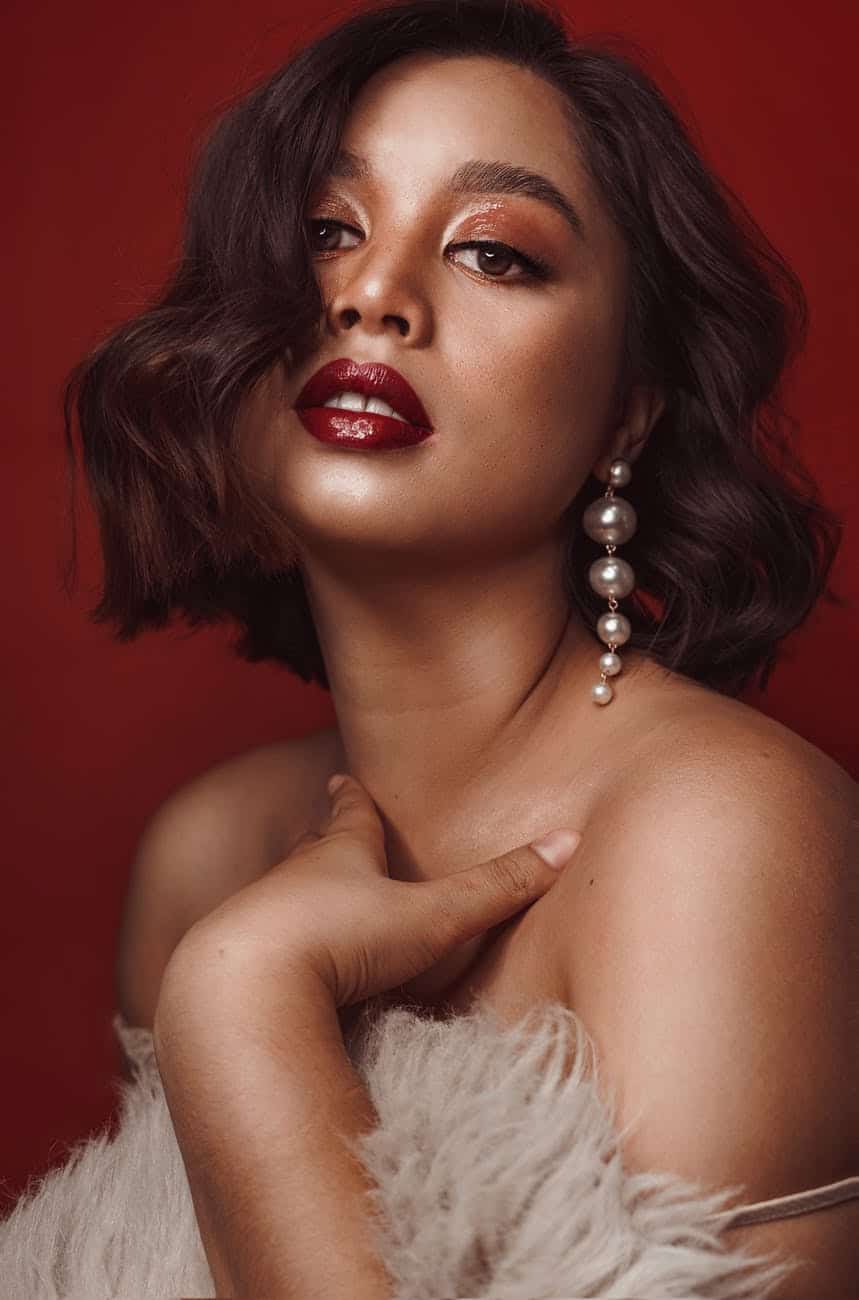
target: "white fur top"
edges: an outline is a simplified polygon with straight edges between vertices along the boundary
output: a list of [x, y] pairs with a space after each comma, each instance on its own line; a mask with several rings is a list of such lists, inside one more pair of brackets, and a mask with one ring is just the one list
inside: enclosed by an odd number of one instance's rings
[[[710, 1195], [670, 1174], [626, 1172], [610, 1103], [602, 1095], [593, 1045], [577, 1015], [559, 1003], [544, 1004], [510, 1027], [480, 1000], [466, 1014], [437, 1021], [416, 1009], [369, 1004], [347, 1038], [347, 1047], [370, 1092], [380, 1122], [354, 1146], [375, 1184], [367, 1201], [380, 1253], [395, 1283], [394, 1300], [556, 1300], [587, 1296], [618, 1300], [763, 1300], [792, 1265], [745, 1255], [721, 1235], [726, 1219], [725, 1202], [743, 1190], [734, 1186]], [[80, 1143], [66, 1162], [24, 1193], [0, 1228], [0, 1290], [13, 1300], [152, 1300], [215, 1295], [148, 1030], [129, 1028], [118, 1015], [113, 1023], [135, 1070], [134, 1082], [123, 1084], [115, 1139], [102, 1134]], [[289, 1205], [283, 1206], [284, 1232], [289, 1233]]]

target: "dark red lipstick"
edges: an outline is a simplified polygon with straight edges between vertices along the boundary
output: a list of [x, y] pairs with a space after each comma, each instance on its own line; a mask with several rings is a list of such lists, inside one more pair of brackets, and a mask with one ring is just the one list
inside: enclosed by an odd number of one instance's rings
[[[304, 387], [295, 402], [295, 410], [306, 429], [322, 441], [360, 448], [408, 446], [422, 441], [432, 433], [432, 427], [421, 401], [405, 378], [391, 367], [380, 363], [358, 363], [347, 358], [340, 358], [324, 366], [314, 374]], [[323, 406], [326, 400], [342, 392], [358, 393], [368, 398], [377, 398], [391, 406], [399, 418], [373, 411], [356, 411], [345, 408]]]

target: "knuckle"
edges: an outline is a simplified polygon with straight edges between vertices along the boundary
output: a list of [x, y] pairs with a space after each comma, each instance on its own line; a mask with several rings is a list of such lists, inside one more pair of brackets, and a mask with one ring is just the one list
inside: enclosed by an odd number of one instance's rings
[[[459, 941], [466, 927], [460, 898], [451, 895], [443, 877], [439, 886], [434, 881], [422, 882], [413, 888], [420, 890], [424, 907], [422, 931], [422, 938], [432, 959], [440, 956], [450, 943]], [[459, 882], [468, 891], [470, 887], [476, 893], [473, 882]]]
[[333, 798], [334, 805], [346, 809], [352, 808], [362, 803], [359, 793], [353, 788], [348, 785], [346, 785], [337, 790]]
[[514, 898], [518, 899], [530, 896], [533, 888], [533, 874], [522, 861], [512, 854], [504, 854], [491, 859], [489, 864], [492, 875], [502, 890]]

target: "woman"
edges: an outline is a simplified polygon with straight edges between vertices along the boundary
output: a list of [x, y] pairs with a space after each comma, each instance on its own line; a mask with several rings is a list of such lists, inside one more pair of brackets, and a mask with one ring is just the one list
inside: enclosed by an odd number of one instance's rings
[[[191, 194], [184, 256], [162, 300], [99, 347], [69, 384], [105, 543], [105, 593], [94, 614], [128, 637], [180, 610], [192, 622], [237, 618], [246, 659], [274, 658], [331, 691], [337, 727], [224, 764], [175, 794], [150, 823], [137, 856], [119, 955], [123, 1020], [153, 1033], [157, 1060], [217, 1294], [413, 1296], [369, 1229], [367, 1172], [347, 1149], [380, 1118], [348, 1052], [359, 1009], [415, 1007], [463, 1019], [479, 1004], [509, 1028], [547, 1003], [581, 1017], [616, 1102], [626, 1173], [680, 1178], [754, 1209], [727, 1228], [719, 1248], [798, 1264], [768, 1277], [781, 1300], [852, 1295], [858, 1272], [859, 1134], [848, 1023], [856, 992], [851, 875], [856, 784], [817, 748], [733, 698], [756, 675], [765, 684], [781, 642], [825, 591], [838, 525], [784, 446], [777, 384], [806, 319], [797, 280], [701, 159], [655, 85], [623, 55], [572, 40], [552, 11], [517, 2], [422, 0], [363, 13], [322, 35], [227, 114], [207, 146]], [[538, 1263], [502, 1292], [510, 1244], [481, 1241], [472, 1250], [485, 1295], [546, 1293]], [[549, 1281], [593, 1295], [631, 1294], [617, 1285], [570, 1271]], [[694, 1294], [740, 1296], [739, 1279], [701, 1268]], [[576, 831], [553, 868], [532, 845], [553, 828]], [[651, 1272], [648, 1295], [679, 1294], [677, 1274]], [[346, 776], [329, 808], [327, 779]]]

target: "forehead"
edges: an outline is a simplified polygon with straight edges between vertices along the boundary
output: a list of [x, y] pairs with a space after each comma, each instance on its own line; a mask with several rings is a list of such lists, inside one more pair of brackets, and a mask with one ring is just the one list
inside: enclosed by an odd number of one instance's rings
[[405, 57], [379, 71], [364, 85], [354, 101], [343, 133], [342, 148], [369, 158], [376, 174], [386, 183], [396, 182], [397, 189], [446, 179], [464, 159], [488, 159], [520, 165], [544, 174], [569, 196], [577, 209], [597, 212], [600, 203], [585, 169], [565, 108], [563, 93], [533, 72], [504, 60], [483, 56], [447, 57], [423, 53]]

